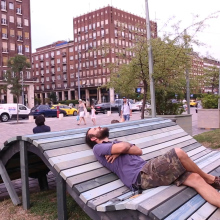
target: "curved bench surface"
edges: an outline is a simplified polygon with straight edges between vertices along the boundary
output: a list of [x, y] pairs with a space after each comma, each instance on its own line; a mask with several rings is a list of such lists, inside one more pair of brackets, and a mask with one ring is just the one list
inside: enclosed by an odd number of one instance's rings
[[[217, 208], [210, 205], [192, 189], [184, 186], [178, 187], [172, 185], [159, 187], [144, 191], [143, 194], [135, 198], [132, 197], [133, 193], [122, 183], [118, 177], [100, 164], [93, 155], [93, 151], [85, 143], [85, 137], [87, 129], [80, 129], [32, 135], [20, 136], [12, 138], [5, 142], [1, 149], [1, 152], [7, 151], [11, 146], [20, 141], [27, 143], [33, 148], [39, 149], [42, 155], [56, 171], [66, 182], [69, 191], [71, 195], [77, 195], [82, 202], [91, 209], [101, 213], [106, 212], [106, 214], [121, 210], [133, 210], [145, 215], [145, 219], [200, 219], [201, 215], [203, 220], [207, 218], [212, 214], [217, 216], [219, 212]], [[123, 141], [128, 141], [134, 143], [142, 149], [143, 153], [142, 158], [146, 160], [156, 157], [175, 147], [183, 149], [197, 164], [202, 169], [206, 172], [211, 172], [219, 175], [220, 157], [220, 152], [211, 151], [204, 147], [200, 144], [175, 123], [168, 119], [155, 118], [116, 124], [107, 125], [110, 129], [110, 140], [117, 139]], [[206, 212], [202, 211], [205, 206]]]

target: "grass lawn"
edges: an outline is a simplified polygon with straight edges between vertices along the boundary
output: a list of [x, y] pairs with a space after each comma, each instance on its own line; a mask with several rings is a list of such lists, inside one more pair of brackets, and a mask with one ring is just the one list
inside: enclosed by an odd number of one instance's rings
[[196, 140], [204, 146], [207, 147], [214, 149], [219, 149], [220, 147], [220, 129], [218, 129], [211, 131], [202, 133], [202, 134], [197, 135], [193, 136]]
[[[58, 219], [57, 212], [57, 205], [56, 190], [48, 190], [50, 191], [46, 191], [37, 193], [31, 193], [30, 195], [31, 207], [28, 211], [23, 210], [22, 206], [14, 206], [10, 199], [0, 202], [0, 211], [1, 215], [0, 219], [3, 220], [14, 220], [12, 219], [20, 220], [53, 220]], [[83, 211], [69, 194], [67, 196], [67, 201], [68, 219], [71, 220], [90, 220], [90, 219], [87, 214]]]

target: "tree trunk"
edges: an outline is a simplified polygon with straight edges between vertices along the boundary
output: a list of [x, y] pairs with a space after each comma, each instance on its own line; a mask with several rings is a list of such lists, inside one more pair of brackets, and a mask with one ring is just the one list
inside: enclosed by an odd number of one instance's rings
[[18, 103], [19, 97], [17, 95], [17, 124], [19, 121], [19, 112]]
[[141, 112], [141, 119], [144, 119], [144, 115], [146, 102], [147, 96], [147, 89], [148, 85], [147, 87], [147, 81], [145, 80], [143, 80], [144, 88], [143, 102]]

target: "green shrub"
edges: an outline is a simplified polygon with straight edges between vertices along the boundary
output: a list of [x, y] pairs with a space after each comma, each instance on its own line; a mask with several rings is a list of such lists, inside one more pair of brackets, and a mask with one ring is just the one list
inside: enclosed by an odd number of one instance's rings
[[217, 109], [218, 107], [218, 100], [219, 96], [214, 94], [204, 94], [201, 100], [202, 101], [202, 105], [204, 109]]
[[78, 101], [79, 100], [66, 100], [62, 101], [59, 101], [60, 104], [70, 105], [68, 104], [72, 103], [74, 105], [79, 104]]
[[[172, 103], [172, 99], [175, 99], [175, 93], [171, 92], [169, 92], [162, 90], [156, 90], [155, 94], [156, 104], [156, 113], [159, 115], [179, 115], [183, 113], [184, 111], [183, 104], [181, 103]], [[183, 94], [181, 93], [177, 94], [176, 92], [178, 98], [182, 98], [183, 96]]]

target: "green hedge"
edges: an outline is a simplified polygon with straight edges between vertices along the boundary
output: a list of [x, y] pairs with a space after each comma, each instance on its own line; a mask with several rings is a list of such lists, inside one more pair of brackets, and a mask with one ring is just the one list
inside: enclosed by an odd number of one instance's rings
[[59, 101], [60, 104], [70, 105], [68, 104], [72, 103], [74, 105], [79, 104], [78, 100], [65, 100], [63, 101]]
[[201, 100], [202, 102], [202, 107], [205, 109], [217, 109], [218, 107], [218, 100], [219, 96], [214, 94], [204, 94]]

